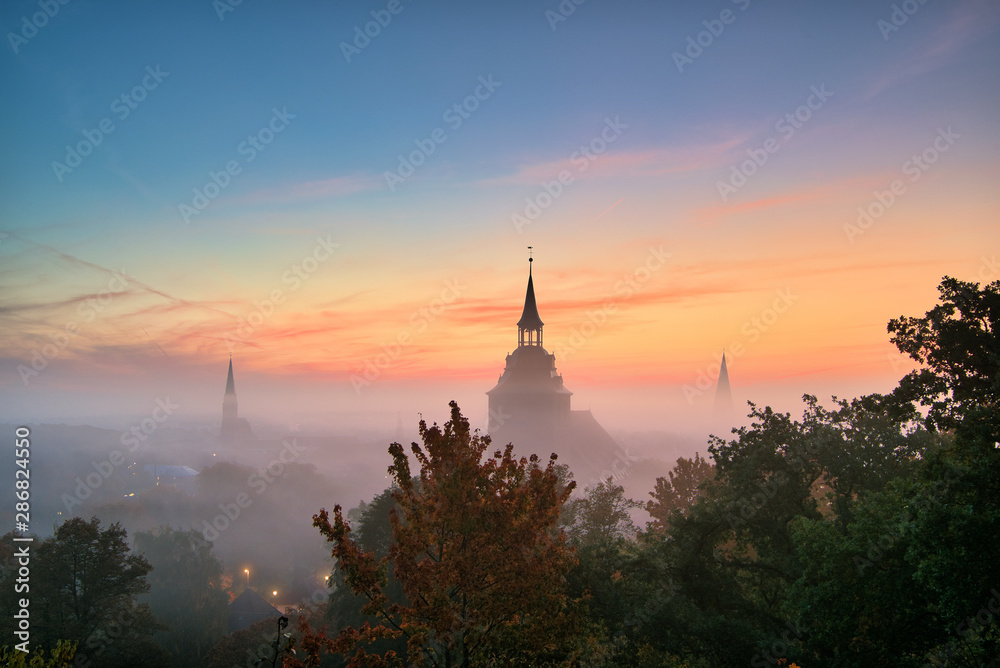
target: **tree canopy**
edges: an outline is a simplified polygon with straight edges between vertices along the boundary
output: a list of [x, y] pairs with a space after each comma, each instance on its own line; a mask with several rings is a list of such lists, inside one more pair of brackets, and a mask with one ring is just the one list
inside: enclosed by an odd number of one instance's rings
[[[420, 471], [414, 478], [405, 449], [396, 442], [388, 448], [393, 462], [389, 469], [396, 486], [392, 496], [398, 507], [391, 512], [392, 542], [386, 556], [377, 560], [373, 552], [361, 552], [338, 505], [334, 508], [333, 523], [325, 509], [314, 517], [315, 524], [334, 546], [332, 552], [351, 589], [369, 601], [363, 610], [377, 619], [377, 623], [342, 629], [335, 639], [319, 643], [328, 649], [352, 656], [351, 665], [405, 665], [466, 666], [516, 663], [538, 665], [570, 662], [575, 653], [574, 608], [564, 589], [565, 577], [574, 560], [557, 525], [560, 513], [574, 486], [560, 483], [553, 455], [544, 469], [536, 456], [515, 458], [512, 444], [484, 459], [490, 445], [489, 437], [472, 431], [456, 403], [451, 401], [451, 419], [441, 427], [420, 422], [419, 429], [423, 444], [409, 448]], [[390, 650], [377, 657], [365, 650], [370, 642], [386, 637], [407, 639], [406, 658]], [[392, 603], [385, 592], [389, 563], [403, 589], [404, 603]]]

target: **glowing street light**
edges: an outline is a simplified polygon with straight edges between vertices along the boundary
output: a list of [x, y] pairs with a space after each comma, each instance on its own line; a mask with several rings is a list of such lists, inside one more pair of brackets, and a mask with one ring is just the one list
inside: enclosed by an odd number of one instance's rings
[[250, 573], [249, 569], [244, 569], [247, 579], [247, 587], [249, 590], [250, 586]]

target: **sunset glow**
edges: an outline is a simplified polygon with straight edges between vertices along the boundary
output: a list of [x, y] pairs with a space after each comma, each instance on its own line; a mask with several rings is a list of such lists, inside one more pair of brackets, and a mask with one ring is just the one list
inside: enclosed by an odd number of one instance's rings
[[[454, 12], [411, 3], [366, 48], [343, 55], [355, 28], [371, 18], [362, 6], [245, 3], [220, 17], [209, 1], [155, 9], [74, 2], [0, 62], [0, 71], [19, 102], [8, 109], [2, 172], [2, 386], [4, 410], [24, 419], [131, 414], [169, 393], [192, 415], [217, 414], [230, 353], [237, 371], [243, 411], [279, 420], [301, 413], [442, 409], [439, 399], [458, 398], [476, 419], [485, 414], [486, 395], [514, 345], [527, 274], [527, 246], [533, 246], [535, 285], [548, 348], [580, 406], [592, 405], [614, 427], [670, 428], [670, 420], [710, 405], [711, 392], [692, 401], [684, 391], [718, 375], [718, 357], [726, 349], [735, 398], [792, 407], [801, 393], [850, 395], [890, 389], [913, 364], [898, 357], [885, 332], [888, 319], [929, 309], [942, 275], [983, 282], [998, 279], [997, 16], [994, 3], [970, 2], [924, 4], [905, 26], [883, 34], [891, 2], [776, 8], [765, 3], [586, 5], [555, 26], [536, 3], [502, 3]], [[688, 64], [675, 58], [725, 6], [736, 19]], [[115, 127], [73, 169], [70, 154], [107, 119]], [[4, 31], [16, 31], [35, 5], [21, 1], [5, 12]], [[144, 88], [133, 110], [119, 100]], [[249, 37], [264, 38], [268, 49], [249, 48]]]

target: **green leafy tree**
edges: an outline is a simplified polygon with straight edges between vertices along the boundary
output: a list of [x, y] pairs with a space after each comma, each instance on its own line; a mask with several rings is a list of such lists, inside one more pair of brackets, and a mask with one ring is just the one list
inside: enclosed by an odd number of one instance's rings
[[666, 478], [660, 476], [656, 479], [654, 492], [650, 492], [651, 500], [645, 506], [651, 517], [646, 530], [662, 532], [670, 526], [670, 518], [673, 513], [687, 514], [688, 510], [704, 494], [703, 485], [714, 479], [714, 468], [712, 464], [701, 457], [700, 453], [696, 453], [694, 459], [678, 458], [675, 467], [669, 472]]
[[[353, 538], [339, 506], [334, 508], [333, 523], [324, 509], [314, 519], [322, 534], [334, 543], [333, 554], [353, 591], [369, 600], [363, 612], [378, 617], [379, 624], [343, 629], [335, 640], [305, 636], [301, 646], [308, 651], [308, 665], [314, 665], [319, 646], [351, 656], [351, 666], [404, 665], [404, 658], [391, 651], [379, 656], [367, 652], [368, 642], [386, 637], [407, 639], [406, 665], [461, 666], [492, 665], [552, 665], [571, 662], [579, 642], [574, 608], [565, 591], [565, 577], [574, 561], [557, 521], [574, 485], [560, 484], [553, 456], [543, 469], [535, 456], [516, 459], [511, 444], [484, 460], [491, 439], [473, 432], [455, 402], [451, 402], [451, 419], [442, 427], [419, 422], [423, 445], [412, 444], [411, 451], [420, 468], [418, 479], [411, 476], [410, 462], [402, 446], [395, 442], [388, 448], [394, 462], [389, 468], [397, 487], [393, 495], [399, 509], [391, 514], [393, 540], [388, 556], [378, 561], [372, 552], [363, 552]], [[405, 604], [393, 604], [385, 591], [389, 561], [405, 595]]]
[[61, 639], [78, 643], [76, 663], [81, 666], [91, 665], [112, 668], [141, 665], [149, 667], [168, 665], [162, 646], [152, 640], [151, 635], [161, 628], [145, 605], [138, 604], [135, 599], [149, 589], [146, 579], [151, 567], [143, 557], [130, 553], [126, 534], [117, 523], [102, 530], [98, 519], [73, 518], [60, 526], [52, 537], [38, 545], [33, 557], [32, 580], [32, 607], [34, 639], [40, 647], [56, 647]]
[[586, 490], [584, 498], [571, 500], [573, 521], [568, 530], [570, 538], [576, 545], [595, 544], [617, 544], [635, 537], [636, 529], [630, 514], [631, 509], [641, 508], [642, 504], [625, 497], [623, 487], [613, 483], [613, 478], [609, 478]]
[[978, 407], [997, 410], [1000, 397], [1000, 339], [996, 330], [1000, 324], [1000, 281], [995, 281], [980, 289], [978, 283], [962, 281], [946, 276], [938, 288], [941, 295], [939, 303], [922, 317], [902, 317], [889, 321], [888, 328], [892, 342], [903, 352], [924, 366], [909, 374], [902, 380], [898, 391], [905, 397], [929, 408], [927, 420], [929, 426], [947, 429], [952, 428], [971, 408]]
[[[916, 428], [900, 436], [868, 437], [861, 451], [849, 451], [847, 480], [854, 486], [841, 486], [836, 523], [801, 518], [795, 523], [795, 540], [803, 571], [793, 590], [800, 616], [811, 630], [806, 656], [810, 662], [833, 666], [869, 664], [905, 668], [929, 665], [979, 666], [1000, 663], [997, 626], [972, 621], [994, 596], [1000, 536], [1000, 418], [996, 409], [1000, 343], [997, 333], [1000, 283], [983, 287], [946, 277], [939, 288], [942, 302], [921, 318], [903, 317], [888, 324], [896, 346], [926, 366], [905, 377], [893, 395], [867, 407], [865, 420], [868, 425], [914, 410], [912, 402], [927, 407], [926, 427], [944, 432], [937, 438]], [[920, 417], [911, 413], [906, 419], [911, 424]]]
[[156, 635], [157, 639], [170, 653], [177, 665], [200, 665], [204, 656], [225, 632], [225, 625], [228, 596], [221, 586], [222, 565], [211, 553], [212, 546], [197, 531], [177, 531], [167, 526], [151, 532], [140, 532], [134, 535], [134, 550], [148, 560], [153, 569], [146, 578], [151, 590], [140, 599], [148, 604], [155, 617], [168, 628]]
[[584, 497], [570, 501], [573, 520], [567, 529], [578, 560], [569, 575], [570, 596], [585, 600], [588, 613], [593, 625], [592, 634], [600, 650], [600, 657], [603, 663], [614, 666], [617, 655], [633, 653], [619, 641], [623, 627], [630, 615], [630, 607], [634, 601], [630, 587], [633, 583], [628, 574], [637, 531], [629, 513], [634, 509], [640, 508], [642, 504], [626, 497], [622, 486], [617, 486], [611, 477], [585, 490]]
[[76, 652], [76, 644], [65, 641], [59, 641], [51, 651], [50, 656], [46, 658], [44, 649], [38, 649], [29, 654], [18, 650], [10, 646], [0, 647], [0, 666], [7, 668], [70, 668], [73, 664], [73, 659]]
[[[393, 543], [393, 527], [391, 517], [399, 508], [394, 496], [397, 490], [390, 488], [378, 495], [369, 503], [363, 502], [348, 514], [356, 517], [351, 534], [361, 553], [372, 554], [377, 563], [385, 560], [385, 584], [381, 587], [389, 605], [403, 605], [406, 601], [401, 583], [395, 578], [392, 560], [388, 559]], [[378, 615], [366, 614], [362, 611], [368, 600], [355, 594], [347, 580], [347, 572], [336, 568], [331, 577], [332, 590], [327, 608], [325, 621], [337, 628], [351, 627], [359, 628], [366, 624], [377, 626], [380, 622]], [[401, 656], [406, 654], [406, 637], [380, 639], [373, 642], [369, 649], [373, 653], [384, 656], [387, 652], [392, 651]]]

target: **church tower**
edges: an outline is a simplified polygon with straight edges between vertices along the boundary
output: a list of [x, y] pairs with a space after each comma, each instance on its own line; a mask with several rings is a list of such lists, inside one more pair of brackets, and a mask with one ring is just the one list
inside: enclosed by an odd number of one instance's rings
[[562, 378], [555, 368], [555, 356], [543, 349], [543, 323], [538, 312], [534, 291], [532, 271], [533, 259], [529, 258], [529, 275], [522, 314], [517, 324], [518, 333], [517, 348], [506, 357], [505, 368], [495, 387], [487, 392], [489, 399], [489, 433], [497, 443], [513, 442], [525, 444], [544, 443], [550, 445], [557, 432], [569, 426], [571, 392], [564, 387]]
[[557, 453], [559, 463], [567, 465], [578, 480], [603, 480], [610, 476], [620, 480], [627, 474], [633, 458], [623, 451], [596, 419], [590, 410], [571, 410], [571, 392], [565, 388], [562, 376], [556, 371], [555, 356], [543, 348], [543, 323], [539, 315], [535, 296], [532, 269], [533, 259], [529, 257], [529, 273], [522, 314], [517, 323], [517, 348], [507, 356], [504, 370], [495, 387], [487, 392], [489, 400], [489, 434], [498, 447], [512, 442], [519, 454], [535, 453], [545, 462], [550, 453]]
[[228, 375], [223, 404], [223, 414], [220, 435], [224, 441], [232, 441], [236, 439], [239, 433], [239, 429], [238, 410], [233, 371], [232, 360], [230, 355]]

